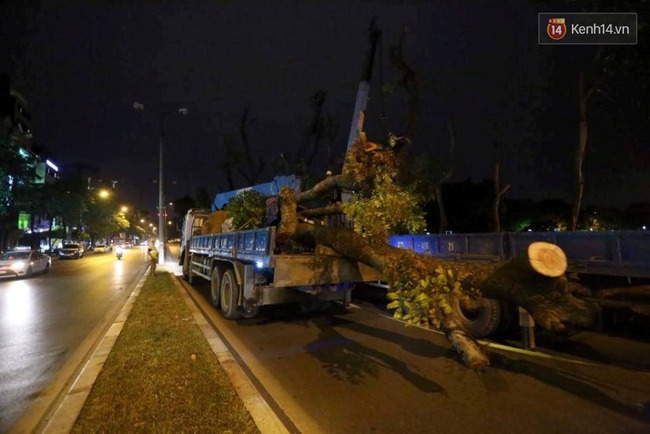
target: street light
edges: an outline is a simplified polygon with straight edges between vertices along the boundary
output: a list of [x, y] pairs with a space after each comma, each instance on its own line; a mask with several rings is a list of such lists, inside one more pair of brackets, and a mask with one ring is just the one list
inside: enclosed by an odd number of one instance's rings
[[[165, 223], [164, 225], [166, 211], [164, 203], [164, 193], [163, 186], [164, 172], [163, 168], [164, 162], [164, 124], [163, 120], [164, 116], [168, 112], [161, 112], [156, 110], [146, 109], [158, 116], [159, 124], [159, 178], [158, 182], [159, 186], [158, 215], [158, 238], [160, 246], [159, 257], [159, 263], [164, 264], [165, 229]], [[144, 111], [146, 106], [142, 103], [134, 101], [133, 106], [134, 109]], [[178, 108], [178, 114], [187, 116], [189, 109], [184, 107]]]

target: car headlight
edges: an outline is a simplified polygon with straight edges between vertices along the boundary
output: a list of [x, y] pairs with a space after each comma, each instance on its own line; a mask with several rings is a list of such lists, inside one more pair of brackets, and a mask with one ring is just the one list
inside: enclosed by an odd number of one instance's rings
[[19, 271], [25, 269], [26, 265], [27, 264], [23, 261], [16, 261], [11, 264], [11, 269], [15, 271]]

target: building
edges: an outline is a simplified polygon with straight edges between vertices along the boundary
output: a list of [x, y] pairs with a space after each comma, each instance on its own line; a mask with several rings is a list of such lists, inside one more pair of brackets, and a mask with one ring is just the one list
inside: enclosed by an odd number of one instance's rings
[[[44, 159], [34, 152], [33, 145], [32, 121], [26, 99], [11, 86], [10, 77], [5, 74], [0, 74], [0, 146], [4, 147], [3, 151], [22, 158], [29, 168], [34, 169], [35, 178], [30, 181], [35, 184], [53, 184], [59, 176], [58, 166], [48, 159]], [[12, 167], [6, 167], [1, 174], [3, 187], [0, 191], [1, 200], [4, 206], [0, 218], [0, 249], [15, 245], [20, 237], [26, 233], [47, 231], [50, 227], [50, 223], [43, 216], [27, 207], [15, 202], [14, 197], [15, 183], [18, 182], [12, 174]]]

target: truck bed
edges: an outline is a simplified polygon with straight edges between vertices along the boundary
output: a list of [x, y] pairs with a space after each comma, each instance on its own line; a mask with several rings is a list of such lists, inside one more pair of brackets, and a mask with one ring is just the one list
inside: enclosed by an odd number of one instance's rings
[[604, 231], [602, 232], [522, 232], [455, 234], [407, 235], [391, 236], [389, 242], [392, 246], [412, 250], [417, 253], [439, 257], [443, 259], [471, 262], [495, 262], [508, 260], [525, 252], [528, 246], [534, 241], [546, 241], [557, 245], [562, 248], [567, 256], [569, 272], [645, 278], [650, 278], [650, 232], [642, 231]]
[[190, 252], [203, 254], [211, 256], [254, 262], [260, 267], [267, 267], [271, 265], [273, 253], [275, 246], [275, 227], [265, 228], [243, 231], [216, 234], [200, 235], [192, 237], [190, 241]]
[[372, 268], [365, 265], [340, 256], [330, 255], [302, 254], [274, 254], [275, 242], [275, 227], [269, 227], [260, 229], [227, 233], [203, 235], [193, 237], [190, 242], [190, 252], [220, 258], [254, 263], [259, 268], [274, 268], [273, 285], [279, 287], [321, 285], [381, 280], [381, 274]]

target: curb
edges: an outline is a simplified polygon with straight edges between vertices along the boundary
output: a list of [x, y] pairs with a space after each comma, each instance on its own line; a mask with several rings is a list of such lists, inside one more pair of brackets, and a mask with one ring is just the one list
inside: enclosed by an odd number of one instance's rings
[[[45, 427], [36, 432], [49, 433], [67, 433], [71, 431], [91, 391], [93, 385], [96, 380], [117, 340], [142, 287], [150, 273], [150, 268], [140, 279], [114, 321], [84, 364], [79, 374], [72, 382], [72, 386], [64, 393], [61, 401], [56, 409], [45, 416], [39, 425]], [[172, 270], [168, 270], [171, 277], [184, 302], [189, 309], [195, 322], [211, 348], [259, 430], [263, 434], [284, 434], [289, 432], [236, 361], [224, 343], [200, 312], [182, 286], [177, 277]]]
[[197, 308], [191, 298], [184, 289], [175, 274], [170, 273], [181, 296], [190, 310], [195, 321], [231, 382], [244, 405], [262, 434], [284, 434], [289, 432], [232, 355], [223, 341]]
[[70, 432], [84, 405], [93, 385], [105, 363], [126, 321], [136, 299], [149, 274], [147, 271], [140, 279], [116, 318], [91, 355], [67, 392], [58, 407], [53, 414], [45, 419], [46, 424], [43, 433], [55, 433]]

